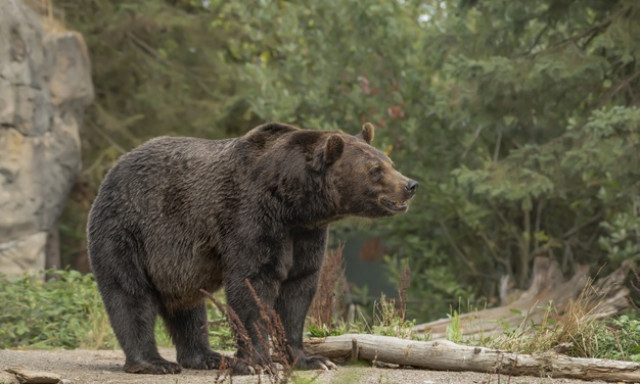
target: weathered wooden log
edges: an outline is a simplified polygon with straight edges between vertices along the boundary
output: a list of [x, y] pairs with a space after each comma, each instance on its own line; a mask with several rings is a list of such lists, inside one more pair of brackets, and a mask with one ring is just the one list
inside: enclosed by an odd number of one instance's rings
[[325, 356], [329, 358], [349, 360], [358, 359], [436, 370], [453, 371], [471, 371], [487, 373], [496, 373], [515, 376], [524, 375], [540, 377], [567, 378], [586, 380], [601, 380], [611, 382], [640, 382], [640, 363], [588, 358], [573, 358], [552, 352], [535, 355], [512, 353], [481, 347], [459, 345], [446, 340], [428, 341], [417, 341], [401, 339], [393, 337], [363, 334], [345, 334], [345, 335], [311, 339], [304, 342], [307, 353]]
[[61, 380], [60, 376], [54, 373], [42, 371], [37, 371], [24, 368], [20, 367], [6, 368], [6, 372], [13, 374], [16, 378], [21, 384], [58, 384]]

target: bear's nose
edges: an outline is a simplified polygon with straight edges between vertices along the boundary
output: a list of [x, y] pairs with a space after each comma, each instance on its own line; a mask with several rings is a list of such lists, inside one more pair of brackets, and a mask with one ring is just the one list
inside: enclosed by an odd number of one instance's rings
[[418, 182], [414, 180], [409, 180], [405, 187], [405, 188], [411, 195], [415, 194], [415, 192], [418, 186]]

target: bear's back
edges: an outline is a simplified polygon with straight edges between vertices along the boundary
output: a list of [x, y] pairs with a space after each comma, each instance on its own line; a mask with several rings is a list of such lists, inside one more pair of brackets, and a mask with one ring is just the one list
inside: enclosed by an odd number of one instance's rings
[[122, 156], [114, 167], [107, 173], [92, 207], [91, 218], [94, 223], [101, 222], [110, 217], [117, 220], [124, 218], [128, 221], [136, 222], [143, 217], [153, 220], [171, 213], [184, 215], [189, 212], [174, 212], [191, 205], [191, 200], [198, 201], [197, 195], [212, 194], [211, 184], [223, 184], [225, 180], [217, 180], [229, 173], [225, 170], [230, 166], [229, 158], [234, 146], [234, 139], [222, 140], [211, 140], [183, 137], [160, 137], [149, 141]]

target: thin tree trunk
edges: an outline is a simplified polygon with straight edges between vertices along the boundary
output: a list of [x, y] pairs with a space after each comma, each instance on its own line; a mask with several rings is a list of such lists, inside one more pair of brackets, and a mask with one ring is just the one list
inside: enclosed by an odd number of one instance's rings
[[60, 252], [59, 230], [55, 225], [51, 228], [47, 235], [45, 250], [45, 269], [55, 269], [60, 268], [61, 261]]

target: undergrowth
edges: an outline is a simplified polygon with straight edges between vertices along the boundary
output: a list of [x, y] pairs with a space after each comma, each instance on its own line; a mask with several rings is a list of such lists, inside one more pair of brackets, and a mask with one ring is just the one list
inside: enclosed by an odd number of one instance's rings
[[[49, 271], [38, 275], [9, 278], [0, 275], [0, 348], [65, 348], [112, 349], [118, 346], [92, 275], [84, 275], [76, 271]], [[572, 356], [640, 361], [640, 318], [637, 311], [630, 311], [621, 316], [606, 320], [595, 320], [589, 313], [591, 306], [578, 299], [562, 313], [558, 313], [551, 303], [545, 307], [545, 316], [535, 325], [524, 316], [521, 324], [513, 329], [505, 328], [502, 335], [483, 339], [469, 339], [462, 336], [457, 312], [449, 314], [452, 321], [447, 333], [449, 339], [456, 342], [477, 345], [523, 353], [535, 353], [557, 350]], [[318, 291], [318, 299], [331, 314], [323, 313], [320, 319], [310, 316], [306, 336], [323, 337], [351, 333], [369, 333], [421, 340], [429, 337], [412, 332], [416, 320], [405, 319], [402, 294], [399, 300], [382, 296], [367, 313], [357, 306], [350, 306], [351, 316], [344, 316], [340, 292], [325, 288]], [[208, 328], [213, 349], [235, 349], [234, 339], [223, 312], [212, 304], [208, 306], [208, 316], [213, 325]], [[156, 328], [156, 338], [160, 346], [170, 347], [172, 343], [159, 318]], [[345, 286], [343, 278], [333, 279], [339, 291]], [[342, 263], [339, 250], [330, 263]], [[331, 273], [339, 275], [343, 270], [333, 264]], [[221, 302], [225, 301], [220, 291], [214, 296]], [[407, 289], [409, 274], [401, 285]]]
[[[71, 270], [59, 270], [13, 278], [8, 278], [0, 273], [0, 348], [25, 348], [38, 349], [61, 348], [111, 349], [116, 348], [118, 344], [110, 324], [92, 274], [84, 274]], [[210, 338], [213, 349], [229, 349], [233, 347], [233, 338], [228, 327], [209, 327]], [[161, 320], [158, 319], [155, 330], [157, 345], [169, 347], [172, 343]], [[208, 308], [209, 319], [214, 323], [221, 321], [225, 317], [211, 304]]]
[[[342, 253], [343, 246], [328, 252], [322, 266], [317, 291], [310, 309], [307, 324], [307, 336], [316, 337], [335, 336], [348, 333], [367, 333], [421, 340], [426, 338], [422, 335], [414, 334], [413, 329], [415, 321], [406, 319], [406, 311], [407, 293], [411, 277], [409, 266], [405, 264], [398, 283], [398, 293], [397, 298], [387, 298], [383, 293], [378, 301], [373, 302], [369, 312], [345, 299], [348, 285], [346, 280]], [[346, 317], [342, 309], [348, 307]]]
[[[505, 323], [502, 334], [492, 337], [478, 338], [470, 337], [466, 338], [455, 332], [455, 324], [456, 312], [452, 317], [452, 322], [447, 330], [447, 338], [452, 341], [469, 345], [483, 346], [513, 352], [529, 354], [542, 353], [553, 351], [565, 354], [573, 357], [602, 358], [620, 360], [640, 361], [640, 319], [638, 312], [630, 311], [617, 317], [606, 319], [598, 319], [594, 314], [597, 304], [590, 301], [582, 295], [567, 306], [561, 314], [552, 303], [548, 303], [543, 309], [544, 313], [540, 321], [534, 322], [523, 314], [523, 320], [517, 327], [511, 328]], [[458, 336], [452, 338], [453, 333]]]
[[[113, 348], [116, 344], [115, 338], [111, 329], [92, 275], [83, 275], [76, 271], [53, 271], [43, 274], [11, 279], [0, 275], [0, 348], [16, 348], [20, 347], [39, 348]], [[45, 275], [47, 280], [43, 281]]]
[[[470, 345], [482, 346], [521, 353], [542, 353], [552, 350], [576, 357], [588, 357], [640, 361], [640, 306], [634, 305], [637, 310], [614, 318], [602, 320], [596, 318], [594, 314], [599, 304], [595, 291], [590, 284], [582, 293], [564, 309], [563, 313], [558, 313], [553, 303], [549, 303], [543, 308], [544, 314], [539, 322], [535, 323], [527, 316], [523, 315], [522, 323], [512, 330], [505, 321], [502, 335], [484, 338], [474, 338], [464, 337], [459, 313], [452, 309], [449, 315], [450, 322], [446, 330], [446, 338], [451, 341]], [[379, 301], [374, 304], [371, 316], [365, 316], [360, 309], [356, 306], [357, 315], [346, 321], [335, 311], [344, 295], [343, 286], [338, 284], [334, 286], [326, 285], [319, 290], [315, 299], [323, 303], [325, 308], [334, 308], [332, 317], [325, 313], [322, 318], [312, 318], [308, 335], [314, 337], [324, 337], [350, 333], [371, 333], [417, 340], [429, 339], [429, 335], [424, 336], [413, 331], [415, 320], [406, 320], [406, 293], [411, 278], [408, 266], [406, 264], [398, 285], [398, 300], [389, 299], [382, 295]], [[323, 271], [328, 270], [332, 276], [343, 273], [342, 265], [341, 248], [330, 254], [323, 266]], [[636, 275], [637, 284], [632, 286], [640, 293], [640, 276]], [[333, 281], [343, 280], [337, 276]]]
[[416, 340], [424, 340], [429, 337], [424, 335], [412, 332], [415, 325], [415, 320], [406, 320], [401, 317], [396, 306], [396, 299], [391, 299], [382, 294], [379, 300], [373, 303], [372, 313], [368, 314], [364, 313], [359, 307], [355, 307], [356, 315], [353, 321], [349, 322], [339, 320], [335, 320], [330, 327], [326, 324], [318, 325], [314, 319], [310, 319], [310, 324], [307, 328], [308, 332], [307, 335], [311, 337], [320, 337], [335, 336], [350, 333], [363, 333], [397, 337]]
[[578, 315], [570, 311], [555, 318], [553, 308], [549, 306], [548, 313], [540, 324], [530, 324], [528, 329], [520, 328], [515, 330], [505, 331], [502, 335], [482, 340], [464, 340], [466, 344], [481, 345], [493, 348], [515, 352], [531, 354], [547, 352], [553, 350], [574, 357], [601, 358], [620, 360], [640, 361], [640, 321], [637, 314], [630, 312], [612, 319], [600, 320]]

